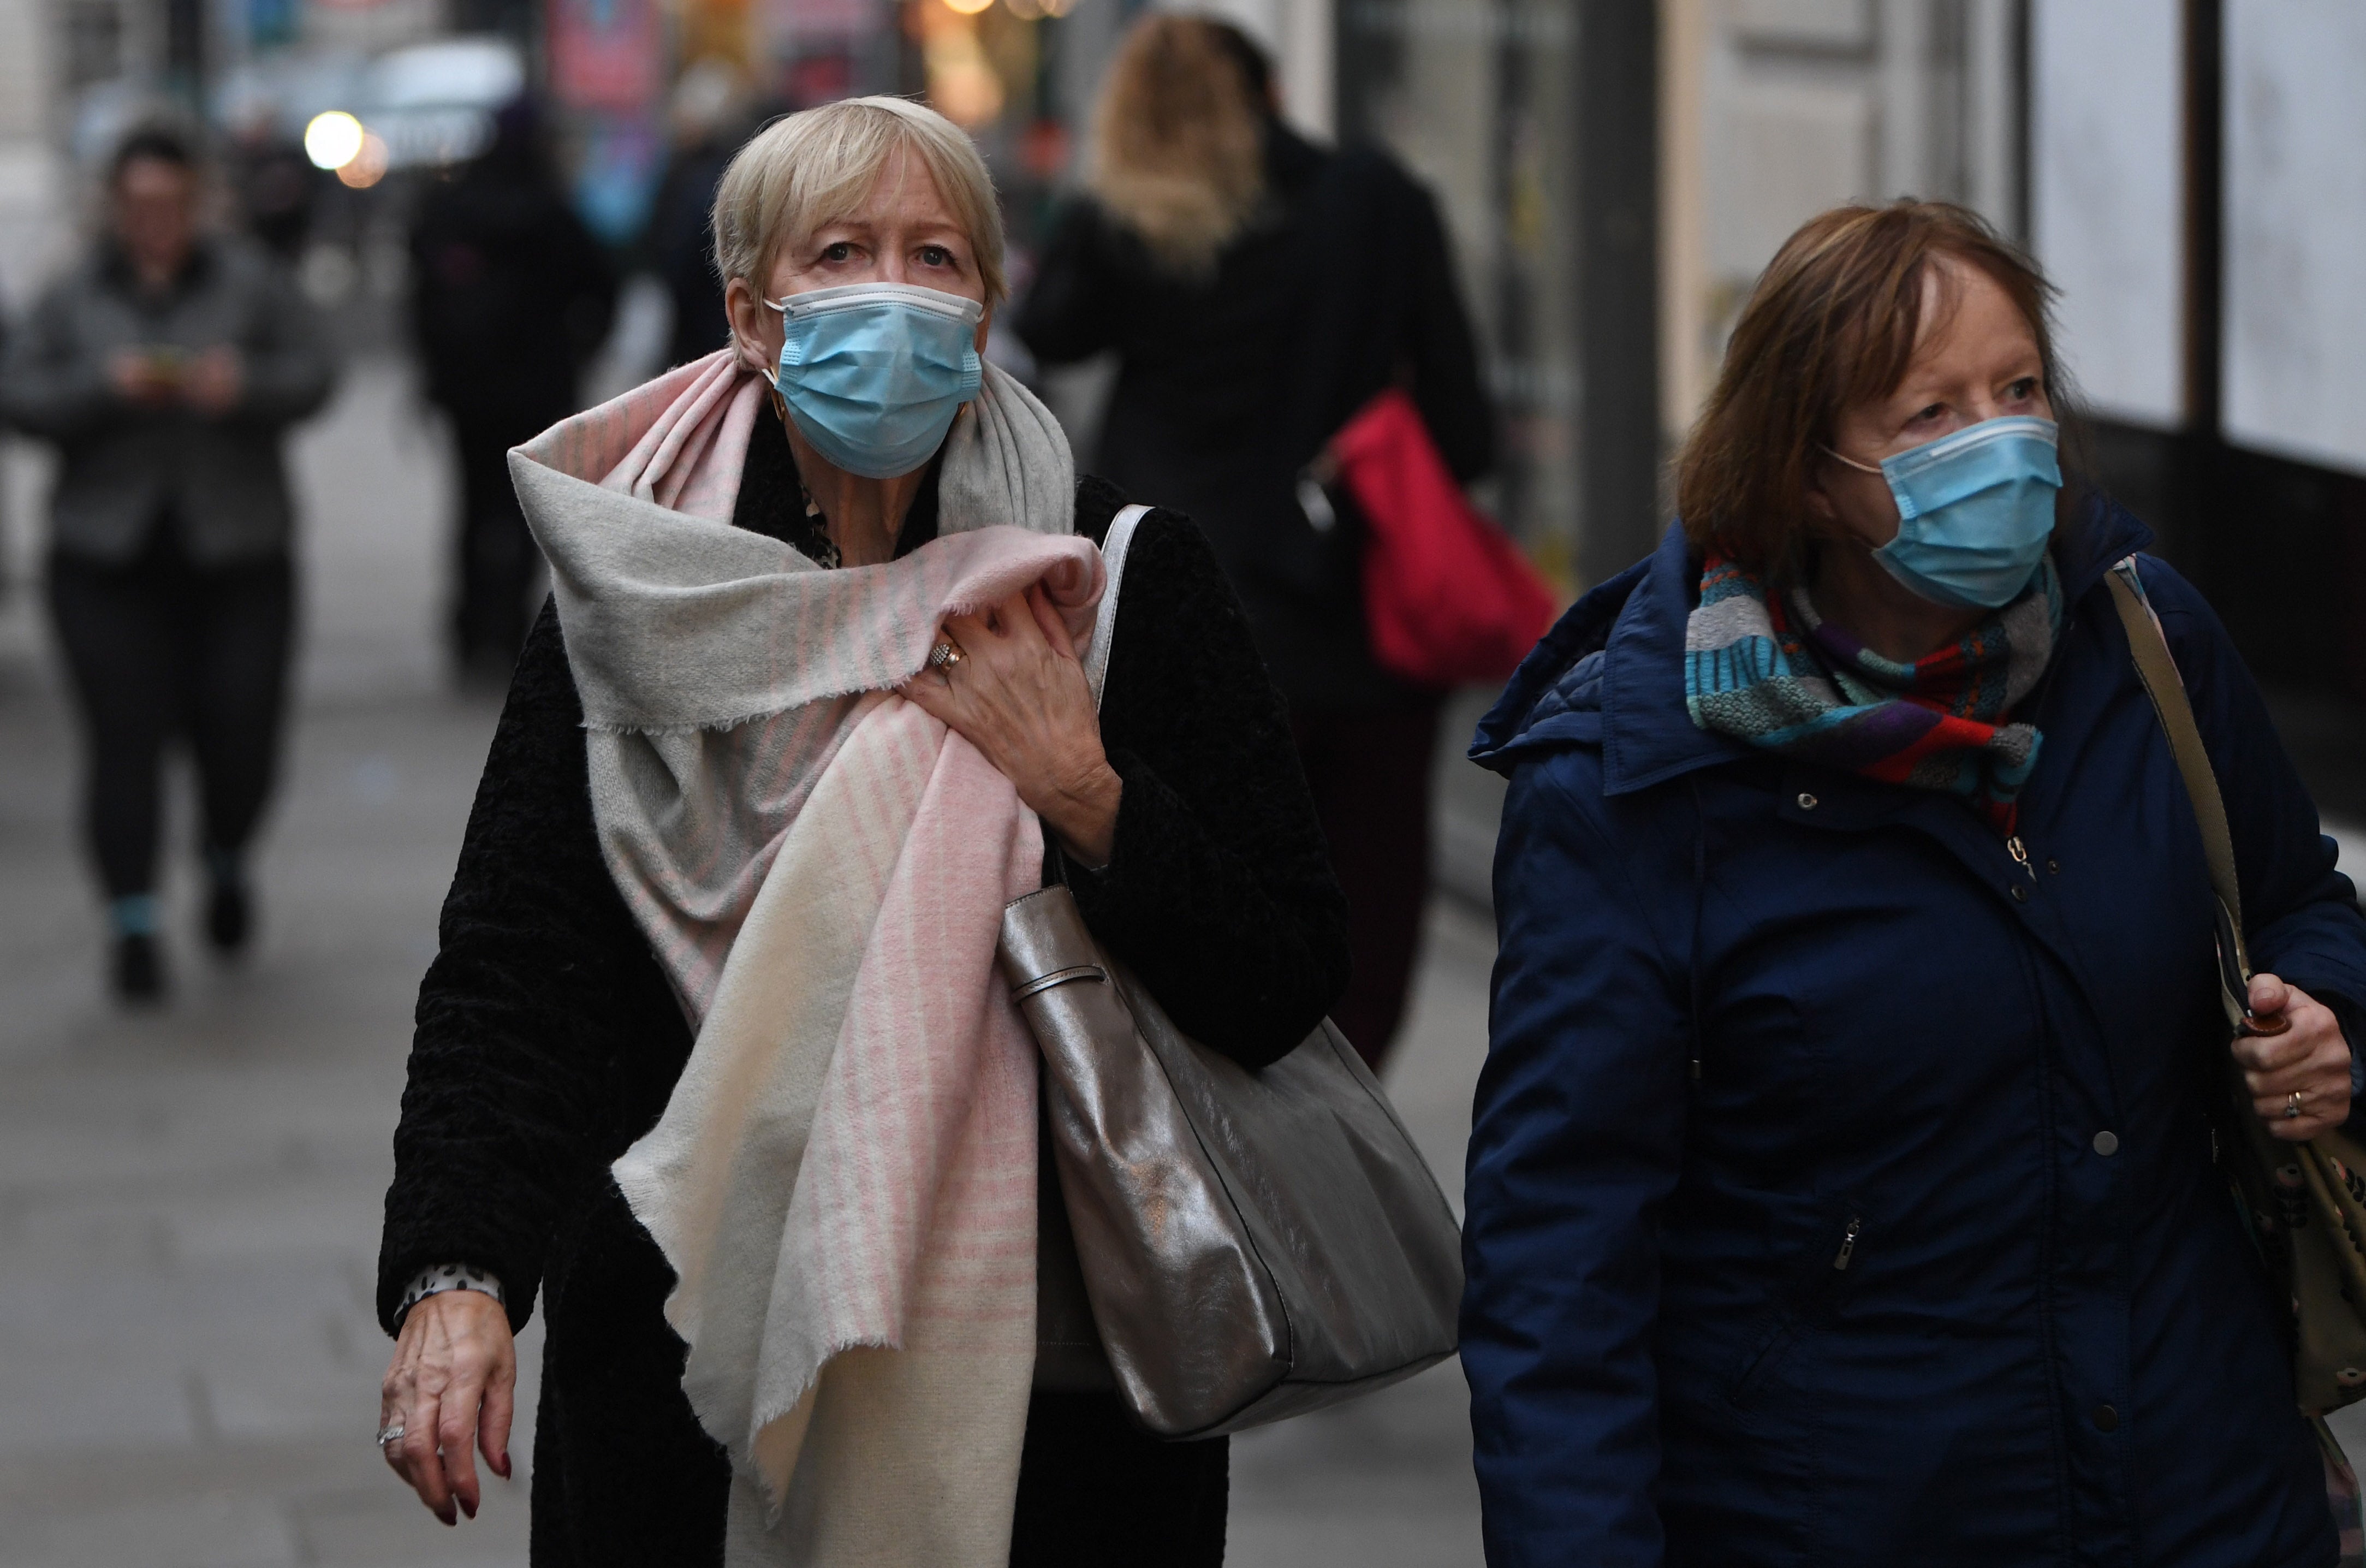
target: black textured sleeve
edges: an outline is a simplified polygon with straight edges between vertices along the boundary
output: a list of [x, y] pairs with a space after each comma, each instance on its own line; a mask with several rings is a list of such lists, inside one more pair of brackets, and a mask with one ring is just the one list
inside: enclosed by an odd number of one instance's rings
[[1279, 1058], [1313, 1030], [1346, 987], [1349, 965], [1346, 913], [1292, 739], [1284, 702], [1257, 655], [1245, 615], [1204, 535], [1186, 518], [1153, 512], [1137, 530], [1126, 567], [1102, 716], [1104, 747], [1124, 784], [1112, 860], [1100, 873], [1071, 873], [1079, 905], [1094, 932], [1138, 974], [1179, 1028], [1253, 1068]]
[[523, 651], [488, 759], [440, 922], [439, 950], [422, 986], [395, 1147], [396, 1175], [387, 1197], [376, 1306], [387, 1327], [408, 1280], [427, 1265], [472, 1263], [501, 1280], [514, 1327], [529, 1316], [556, 1230], [571, 1220], [632, 1128], [617, 1125], [616, 1101], [634, 1099], [637, 1071], [679, 1070], [689, 1035], [663, 976], [615, 890], [600, 854], [592, 812], [580, 708], [555, 613], [546, 604]]

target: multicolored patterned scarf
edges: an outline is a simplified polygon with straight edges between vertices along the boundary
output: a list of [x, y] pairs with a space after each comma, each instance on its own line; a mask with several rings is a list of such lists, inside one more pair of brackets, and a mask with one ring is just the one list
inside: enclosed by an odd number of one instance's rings
[[1698, 607], [1687, 618], [1685, 662], [1686, 705], [1696, 726], [1767, 750], [1893, 783], [1959, 794], [1983, 811], [2002, 834], [2014, 832], [2017, 796], [2035, 763], [2042, 738], [2031, 724], [2004, 722], [2007, 715], [2034, 688], [2050, 659], [2063, 614], [2059, 581], [2049, 555], [2022, 595], [1956, 644], [1906, 665], [1887, 660], [1817, 615], [1802, 588], [1784, 601], [1770, 600], [1763, 582], [1727, 559], [1707, 558]]

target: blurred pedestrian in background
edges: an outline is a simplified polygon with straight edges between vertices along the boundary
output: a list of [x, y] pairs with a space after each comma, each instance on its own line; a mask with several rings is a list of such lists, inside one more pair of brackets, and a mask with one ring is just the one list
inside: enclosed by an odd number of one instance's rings
[[727, 62], [706, 59], [688, 68], [676, 85], [670, 107], [674, 147], [653, 204], [647, 236], [649, 265], [666, 288], [671, 307], [668, 366], [683, 364], [723, 347], [730, 339], [722, 279], [715, 265], [709, 222], [715, 194], [726, 167], [747, 136], [750, 116], [749, 92], [743, 73]]
[[452, 424], [462, 490], [451, 629], [455, 657], [462, 676], [505, 682], [528, 628], [538, 556], [512, 490], [507, 451], [577, 409], [581, 369], [607, 335], [615, 306], [616, 278], [608, 256], [569, 204], [546, 151], [535, 104], [522, 98], [499, 112], [492, 146], [424, 195], [411, 233], [414, 330], [429, 399], [446, 412]]
[[[1495, 867], [1502, 943], [1469, 1162], [1464, 1345], [1490, 1562], [1534, 1562], [2331, 1564], [2338, 1554], [2318, 1441], [2296, 1409], [2291, 1295], [2273, 1288], [2214, 1159], [2219, 1137], [2308, 1139], [2347, 1121], [2366, 993], [2366, 921], [2244, 664], [2202, 595], [2146, 549], [2150, 532], [2057, 460], [2062, 395], [2041, 276], [1967, 210], [1908, 202], [1827, 212], [1792, 236], [1756, 285], [1677, 468], [1683, 518], [1652, 558], [1589, 593], [1538, 647], [1482, 727], [1473, 755], [1511, 780]], [[2248, 1010], [2289, 1032], [2229, 1043], [2203, 838], [2115, 599], [2124, 592], [2150, 646], [2169, 645], [2224, 802], [2253, 961]]]
[[312, 219], [321, 182], [331, 177], [311, 164], [296, 140], [281, 133], [274, 108], [259, 103], [233, 122], [227, 163], [231, 184], [240, 219], [249, 234], [284, 263], [292, 266], [299, 261], [310, 233]]
[[279, 739], [292, 617], [291, 506], [281, 449], [287, 428], [325, 402], [333, 374], [321, 332], [300, 293], [264, 252], [202, 225], [205, 183], [192, 142], [177, 130], [152, 126], [129, 134], [109, 165], [107, 232], [88, 256], [44, 292], [0, 363], [0, 411], [20, 429], [55, 443], [62, 458], [52, 500], [50, 607], [81, 710], [87, 749], [85, 825], [110, 908], [116, 993], [129, 1000], [154, 999], [164, 988], [156, 899], [162, 754], [170, 739], [185, 738], [194, 753], [202, 805], [201, 840], [210, 886], [206, 934], [218, 953], [241, 952], [254, 925], [244, 857], [268, 796]]
[[1203, 18], [1161, 14], [1138, 22], [1113, 62], [1098, 107], [1089, 193], [1056, 222], [1015, 328], [1042, 363], [1061, 365], [1114, 349], [1120, 364], [1098, 451], [1098, 468], [1128, 492], [1190, 514], [1209, 535], [1242, 597], [1261, 650], [1290, 705], [1294, 733], [1351, 913], [1355, 975], [1334, 1019], [1377, 1066], [1402, 1018], [1428, 886], [1430, 788], [1440, 694], [1411, 687], [1380, 670], [1370, 656], [1361, 594], [1358, 513], [1345, 493], [1301, 500], [1310, 468], [1334, 434], [1383, 388], [1406, 385], [1455, 476], [1468, 483], [1492, 467], [1494, 426], [1438, 215], [1428, 194], [1377, 149], [1324, 150], [1279, 120], [1268, 60], [1238, 28]]

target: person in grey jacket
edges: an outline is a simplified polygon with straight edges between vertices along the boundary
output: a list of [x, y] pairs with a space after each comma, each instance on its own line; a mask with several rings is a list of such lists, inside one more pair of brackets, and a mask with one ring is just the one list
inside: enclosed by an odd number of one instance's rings
[[81, 710], [87, 746], [85, 827], [110, 908], [116, 993], [130, 1002], [155, 999], [164, 988], [154, 903], [162, 751], [175, 738], [189, 743], [201, 787], [203, 845], [210, 883], [207, 936], [224, 957], [243, 950], [254, 921], [242, 860], [268, 795], [278, 739], [292, 617], [291, 504], [281, 447], [287, 429], [326, 401], [333, 370], [318, 322], [287, 276], [259, 250], [200, 229], [201, 177], [194, 147], [175, 130], [148, 126], [128, 135], [109, 165], [107, 231], [88, 255], [48, 288], [11, 338], [0, 371], [0, 417], [59, 448], [48, 581], [53, 620]]

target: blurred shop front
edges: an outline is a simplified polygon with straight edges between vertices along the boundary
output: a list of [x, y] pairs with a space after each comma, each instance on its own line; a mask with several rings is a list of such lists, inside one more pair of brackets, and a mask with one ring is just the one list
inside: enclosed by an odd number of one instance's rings
[[2107, 482], [2163, 534], [2165, 552], [2203, 587], [2278, 705], [2278, 720], [2329, 810], [2366, 813], [2366, 296], [2359, 289], [2366, 222], [2366, 9], [2346, 0], [2034, 0], [2031, 29], [2033, 242], [2063, 287], [2066, 340], [2097, 424], [2099, 465]]
[[[344, 275], [366, 293], [398, 286], [371, 250], [407, 204], [405, 188], [480, 149], [502, 99], [532, 91], [587, 222], [627, 257], [648, 219], [677, 130], [676, 96], [688, 73], [731, 83], [736, 116], [748, 127], [772, 114], [866, 91], [921, 94], [979, 138], [1004, 185], [1021, 244], [1037, 228], [1073, 158], [1076, 135], [1102, 63], [1133, 7], [1131, 0], [1084, 0], [1089, 14], [1070, 16], [1078, 0], [0, 0], [0, 229], [6, 227], [11, 152], [21, 143], [61, 210], [129, 124], [162, 111], [206, 123], [228, 152], [251, 142], [294, 150], [322, 113], [352, 115], [367, 139], [320, 174], [316, 241], [344, 259], [310, 264], [308, 282], [334, 296]], [[0, 264], [14, 264], [17, 251], [0, 233]]]

